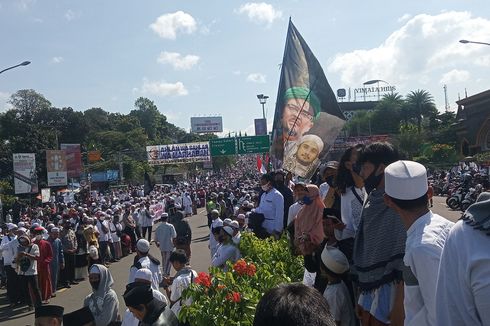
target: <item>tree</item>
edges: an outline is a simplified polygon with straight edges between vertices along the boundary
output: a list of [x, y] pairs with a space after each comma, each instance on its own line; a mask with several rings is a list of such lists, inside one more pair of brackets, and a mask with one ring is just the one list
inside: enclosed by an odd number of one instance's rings
[[18, 110], [21, 115], [26, 116], [32, 116], [37, 112], [42, 109], [51, 107], [51, 102], [46, 99], [43, 95], [31, 89], [23, 89], [25, 90], [20, 90], [15, 93], [11, 95], [9, 102], [14, 108]]
[[407, 96], [407, 106], [409, 111], [415, 118], [417, 122], [417, 128], [419, 134], [422, 130], [422, 120], [425, 116], [427, 118], [437, 116], [437, 110], [433, 98], [431, 94], [424, 90], [411, 91]]

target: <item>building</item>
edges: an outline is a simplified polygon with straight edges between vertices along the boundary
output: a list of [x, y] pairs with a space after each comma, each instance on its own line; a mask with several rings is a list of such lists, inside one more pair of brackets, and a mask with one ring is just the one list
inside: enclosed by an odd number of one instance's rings
[[490, 151], [490, 90], [485, 91], [463, 99], [456, 102], [458, 105], [458, 109], [456, 117], [458, 121], [455, 127], [459, 142], [459, 149], [462, 155], [467, 156], [471, 156], [486, 151]]
[[338, 103], [340, 108], [348, 122], [355, 114], [365, 111], [369, 112], [373, 111], [375, 107], [379, 102], [377, 101], [372, 101], [350, 102], [343, 102], [339, 101]]

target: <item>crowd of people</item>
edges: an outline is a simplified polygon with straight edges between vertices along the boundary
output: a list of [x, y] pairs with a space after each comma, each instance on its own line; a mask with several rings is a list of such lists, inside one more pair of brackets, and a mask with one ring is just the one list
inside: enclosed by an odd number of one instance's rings
[[[210, 266], [225, 269], [240, 258], [240, 237], [243, 232], [253, 232], [260, 238], [288, 236], [292, 253], [304, 257], [304, 284], [283, 285], [266, 293], [257, 307], [254, 325], [490, 325], [490, 283], [485, 273], [490, 268], [489, 231], [490, 194], [484, 192], [465, 213], [462, 221], [455, 224], [430, 211], [429, 203], [433, 193], [425, 167], [415, 162], [401, 160], [397, 151], [390, 143], [373, 143], [348, 149], [339, 160], [323, 163], [312, 180], [300, 180], [283, 170], [259, 175], [255, 169], [255, 157], [240, 157], [234, 166], [217, 174], [208, 173], [194, 176], [191, 183], [157, 187], [146, 194], [140, 186], [104, 194], [94, 193], [85, 199], [70, 203], [57, 202], [55, 197], [47, 206], [20, 208], [2, 228], [4, 234], [0, 247], [3, 258], [2, 284], [6, 284], [7, 294], [12, 308], [25, 304], [29, 310], [36, 309], [36, 322], [49, 320], [70, 325], [83, 325], [90, 322], [97, 326], [114, 325], [177, 325], [181, 306], [191, 304], [191, 299], [182, 300], [182, 292], [191, 285], [198, 273], [190, 266], [192, 230], [186, 217], [194, 214], [196, 205], [205, 205], [209, 230]], [[67, 313], [60, 307], [47, 304], [60, 287], [70, 287], [87, 278], [94, 291], [81, 303], [82, 309]], [[124, 294], [125, 313], [120, 317], [117, 295], [111, 288], [114, 282], [109, 266], [132, 252], [134, 256]], [[161, 252], [161, 260], [149, 254], [152, 241]], [[172, 267], [177, 274], [170, 277]]]

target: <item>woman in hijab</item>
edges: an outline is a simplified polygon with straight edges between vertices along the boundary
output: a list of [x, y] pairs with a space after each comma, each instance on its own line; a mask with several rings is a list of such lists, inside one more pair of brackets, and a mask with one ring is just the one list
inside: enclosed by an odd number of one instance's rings
[[322, 220], [323, 218], [323, 211], [325, 206], [319, 195], [319, 188], [315, 185], [307, 185], [307, 191], [308, 195], [303, 197], [302, 202], [304, 204], [297, 214], [295, 222], [295, 243], [299, 251], [303, 255], [311, 255], [317, 247], [321, 244], [325, 237]]
[[93, 292], [86, 297], [84, 301], [84, 307], [88, 307], [94, 317], [96, 326], [105, 326], [114, 321], [116, 321], [120, 318], [118, 314], [119, 304], [117, 296], [115, 292], [111, 287], [113, 284], [113, 278], [109, 271], [105, 266], [99, 264], [95, 264], [91, 266], [89, 273], [89, 279]]

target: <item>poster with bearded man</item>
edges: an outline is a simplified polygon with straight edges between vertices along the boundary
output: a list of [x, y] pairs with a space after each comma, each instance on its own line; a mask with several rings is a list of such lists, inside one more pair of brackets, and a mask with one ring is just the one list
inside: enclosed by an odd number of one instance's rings
[[286, 170], [301, 178], [310, 179], [334, 142], [345, 122], [345, 119], [339, 107], [334, 94], [326, 78], [322, 68], [304, 40], [290, 20], [288, 30], [275, 111], [272, 135], [271, 157], [274, 168]]

